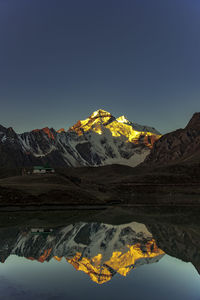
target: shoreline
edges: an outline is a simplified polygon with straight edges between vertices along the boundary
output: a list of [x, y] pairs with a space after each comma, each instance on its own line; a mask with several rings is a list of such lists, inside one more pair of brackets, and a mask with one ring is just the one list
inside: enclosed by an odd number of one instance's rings
[[176, 203], [172, 204], [168, 203], [159, 203], [161, 204], [156, 203], [140, 204], [136, 203], [136, 204], [106, 205], [74, 205], [65, 205], [61, 204], [55, 205], [48, 204], [44, 205], [4, 205], [0, 206], [0, 213], [3, 212], [14, 212], [27, 211], [36, 212], [61, 211], [76, 210], [80, 211], [95, 210], [99, 211], [108, 209], [117, 208], [122, 209], [138, 207], [141, 208], [148, 208], [146, 207], [153, 208], [168, 208], [183, 207], [181, 208], [188, 207], [186, 208], [191, 207], [191, 208], [196, 207], [200, 207], [200, 203]]

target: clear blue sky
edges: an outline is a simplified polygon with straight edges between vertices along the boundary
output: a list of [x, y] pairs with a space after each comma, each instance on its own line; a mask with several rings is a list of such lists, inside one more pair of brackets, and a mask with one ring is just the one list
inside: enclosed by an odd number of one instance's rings
[[67, 128], [79, 119], [83, 119], [95, 110], [101, 108], [109, 111], [116, 116], [124, 115], [132, 121], [153, 126], [163, 133], [185, 126], [192, 114], [200, 109], [200, 0], [192, 0], [79, 0], [0, 0], [0, 124], [7, 126], [13, 126], [17, 132], [48, 126], [57, 129], [62, 127]]

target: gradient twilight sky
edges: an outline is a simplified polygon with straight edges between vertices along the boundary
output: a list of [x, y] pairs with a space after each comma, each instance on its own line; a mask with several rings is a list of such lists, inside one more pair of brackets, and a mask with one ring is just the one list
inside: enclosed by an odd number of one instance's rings
[[0, 0], [0, 123], [6, 127], [11, 126], [18, 132], [26, 131], [47, 126], [57, 129], [62, 127], [67, 128], [72, 125], [79, 119], [84, 119], [94, 111], [100, 108], [107, 110], [115, 116], [125, 115], [131, 121], [153, 126], [163, 133], [185, 126], [194, 112], [200, 111], [200, 0], [42, 0]]

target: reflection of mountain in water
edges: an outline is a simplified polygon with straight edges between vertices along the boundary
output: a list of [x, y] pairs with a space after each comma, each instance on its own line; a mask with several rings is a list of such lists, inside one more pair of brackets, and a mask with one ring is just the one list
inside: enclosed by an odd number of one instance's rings
[[180, 259], [186, 262], [191, 262], [200, 274], [200, 229], [199, 225], [197, 226], [174, 225], [170, 224], [152, 224], [147, 226], [152, 233], [159, 247], [165, 251], [169, 255]]
[[51, 233], [44, 233], [33, 234], [30, 229], [17, 230], [19, 229], [0, 229], [0, 259], [3, 263], [9, 255], [14, 254], [33, 260], [37, 260], [40, 262], [48, 261], [53, 258], [59, 261], [63, 258], [77, 269], [83, 271], [89, 275], [92, 280], [98, 283], [103, 283], [111, 279], [114, 274], [118, 273], [125, 276], [134, 268], [140, 265], [156, 262], [160, 260], [165, 253], [157, 247], [156, 243], [151, 234], [143, 224], [133, 222], [129, 224], [116, 226], [99, 223], [86, 223], [80, 222], [75, 224], [53, 230]]
[[85, 271], [83, 272], [88, 273], [92, 280], [100, 284], [105, 282], [111, 279], [114, 274], [118, 273], [121, 275], [126, 276], [130, 271], [132, 269], [140, 265], [156, 262], [160, 260], [164, 253], [161, 249], [158, 249], [154, 240], [152, 239], [145, 244], [137, 243], [131, 246], [127, 245], [128, 250], [124, 253], [120, 251], [114, 251], [111, 256], [107, 261], [103, 261], [102, 254], [98, 254], [98, 255], [90, 259], [85, 257], [80, 253], [78, 253], [71, 259], [66, 258], [68, 262], [74, 266], [78, 270]]

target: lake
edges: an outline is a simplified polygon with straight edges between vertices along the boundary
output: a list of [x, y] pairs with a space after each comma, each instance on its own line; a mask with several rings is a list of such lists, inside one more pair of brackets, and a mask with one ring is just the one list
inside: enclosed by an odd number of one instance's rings
[[112, 208], [104, 210], [80, 210], [37, 212], [7, 212], [1, 213], [0, 230], [0, 259], [1, 263], [0, 272], [0, 287], [1, 299], [9, 300], [16, 299], [98, 299], [186, 299], [200, 299], [200, 228], [198, 208], [136, 208]]

